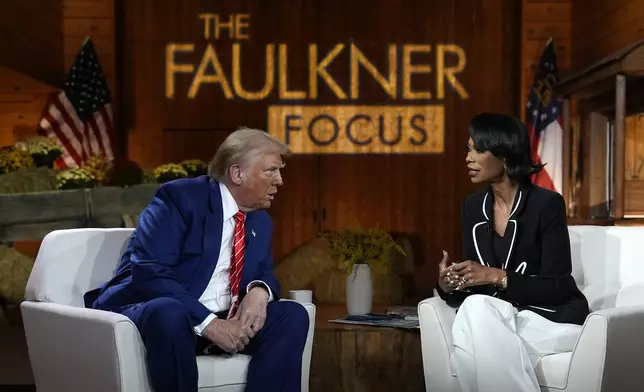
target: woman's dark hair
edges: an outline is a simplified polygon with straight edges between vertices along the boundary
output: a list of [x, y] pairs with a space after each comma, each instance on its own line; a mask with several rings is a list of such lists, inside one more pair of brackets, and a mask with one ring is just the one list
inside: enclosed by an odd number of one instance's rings
[[477, 115], [470, 121], [469, 130], [469, 135], [473, 141], [475, 149], [482, 152], [488, 151], [500, 159], [505, 159], [508, 177], [514, 181], [522, 183], [529, 182], [531, 175], [539, 172], [546, 165], [533, 162], [531, 158], [531, 147], [527, 127], [518, 119], [508, 115], [493, 113], [482, 113]]

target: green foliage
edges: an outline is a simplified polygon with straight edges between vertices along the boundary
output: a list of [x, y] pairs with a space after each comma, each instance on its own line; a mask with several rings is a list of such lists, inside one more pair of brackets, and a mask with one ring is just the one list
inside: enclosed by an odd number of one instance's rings
[[403, 255], [406, 255], [402, 247], [397, 243], [393, 239], [388, 233], [377, 228], [367, 229], [357, 228], [346, 228], [324, 234], [329, 242], [331, 255], [338, 263], [338, 267], [345, 270], [349, 273], [352, 272], [355, 264], [368, 264], [375, 272], [386, 274], [389, 272], [389, 263], [391, 252], [396, 251]]
[[82, 167], [89, 175], [93, 178], [97, 185], [106, 185], [109, 181], [109, 177], [111, 172], [112, 166], [112, 160], [109, 159], [101, 154], [96, 154], [89, 157], [84, 163]]
[[37, 136], [29, 139], [23, 142], [17, 143], [16, 144], [17, 147], [27, 152], [31, 155], [42, 155], [44, 156], [52, 154], [58, 156], [62, 155], [62, 150], [58, 145], [55, 139], [47, 137], [41, 136]]
[[167, 182], [177, 179], [184, 178], [188, 177], [188, 173], [181, 165], [172, 163], [168, 163], [157, 167], [154, 171], [154, 175], [157, 182], [161, 184]]
[[72, 168], [57, 172], [57, 189], [67, 189], [90, 188], [94, 187], [97, 183], [95, 178], [92, 175], [92, 174], [85, 169], [81, 168]]
[[16, 148], [14, 146], [0, 149], [0, 175], [13, 172], [25, 168], [35, 167], [35, 164], [33, 158], [27, 151]]
[[55, 160], [62, 155], [62, 150], [58, 145], [55, 139], [42, 136], [37, 136], [16, 144], [17, 148], [26, 152], [33, 158], [36, 166], [41, 167], [41, 166], [52, 167]]
[[38, 168], [32, 167], [17, 170], [8, 174], [0, 175], [0, 193], [5, 194], [10, 194], [36, 192], [52, 191], [57, 189], [56, 181], [57, 171], [46, 167], [40, 167]]
[[207, 174], [207, 164], [201, 160], [195, 159], [181, 161], [180, 165], [187, 171], [189, 177], [196, 177]]

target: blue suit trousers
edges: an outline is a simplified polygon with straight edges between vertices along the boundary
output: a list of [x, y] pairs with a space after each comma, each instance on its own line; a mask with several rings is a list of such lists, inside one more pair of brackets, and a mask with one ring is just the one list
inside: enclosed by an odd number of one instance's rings
[[[185, 308], [178, 300], [163, 297], [115, 310], [131, 319], [138, 328], [145, 346], [148, 375], [152, 389], [156, 392], [198, 392], [198, 376], [196, 356], [202, 354], [205, 340], [196, 336]], [[264, 326], [251, 341], [242, 353], [251, 356], [247, 377], [246, 392], [301, 392], [301, 380], [302, 356], [309, 326], [309, 319], [307, 311], [301, 304], [290, 301], [275, 301], [268, 304], [266, 321]]]

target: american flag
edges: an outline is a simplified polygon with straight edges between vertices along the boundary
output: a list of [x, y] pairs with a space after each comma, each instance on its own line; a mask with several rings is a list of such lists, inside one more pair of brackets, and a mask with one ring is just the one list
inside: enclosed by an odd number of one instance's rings
[[540, 63], [529, 94], [526, 111], [526, 122], [528, 126], [531, 141], [532, 153], [532, 159], [537, 162], [547, 164], [542, 171], [532, 177], [532, 182], [536, 185], [562, 193], [563, 159], [563, 112], [563, 103], [561, 99], [553, 99], [553, 88], [557, 81], [558, 67], [552, 39], [550, 38], [541, 56]]
[[109, 160], [113, 159], [113, 119], [110, 93], [95, 51], [91, 38], [87, 37], [68, 74], [62, 91], [54, 93], [51, 98], [51, 103], [40, 122], [38, 132], [43, 135], [56, 139], [63, 153], [56, 163], [61, 168], [81, 167], [89, 157], [97, 155]]

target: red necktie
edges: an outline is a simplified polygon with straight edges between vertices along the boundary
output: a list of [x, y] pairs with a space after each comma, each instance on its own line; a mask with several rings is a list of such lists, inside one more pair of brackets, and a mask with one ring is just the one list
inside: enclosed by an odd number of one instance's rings
[[239, 211], [234, 215], [235, 221], [235, 227], [233, 239], [230, 273], [230, 285], [232, 297], [230, 310], [227, 318], [229, 319], [234, 315], [239, 302], [239, 290], [241, 281], [244, 258], [244, 250], [245, 246], [244, 242], [245, 236], [244, 224], [246, 216], [243, 212]]

